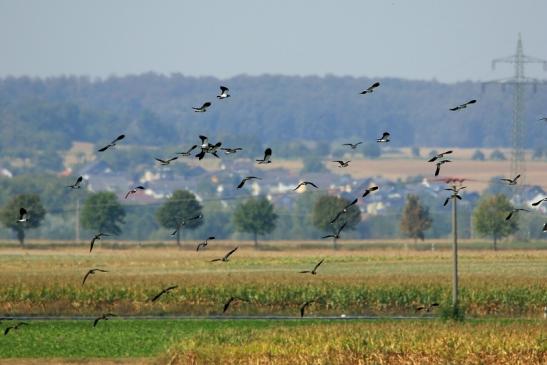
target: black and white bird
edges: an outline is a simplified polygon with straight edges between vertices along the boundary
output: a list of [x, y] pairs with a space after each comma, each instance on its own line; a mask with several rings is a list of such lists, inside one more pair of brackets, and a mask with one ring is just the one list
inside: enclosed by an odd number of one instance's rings
[[336, 161], [331, 161], [339, 164], [339, 166], [337, 167], [341, 168], [348, 167], [350, 162], [352, 161], [350, 160], [346, 161], [338, 160], [334, 160]]
[[230, 94], [228, 94], [229, 90], [228, 88], [224, 86], [220, 86], [221, 93], [218, 95], [217, 96], [218, 99], [224, 99], [230, 97]]
[[126, 199], [131, 195], [137, 193], [137, 191], [141, 190], [142, 191], [146, 189], [144, 186], [137, 186], [133, 188], [126, 193], [125, 198]]
[[360, 93], [361, 94], [363, 95], [368, 93], [372, 93], [374, 90], [376, 88], [380, 86], [380, 84], [379, 82], [375, 82], [365, 90]]
[[203, 248], [207, 247], [208, 243], [208, 241], [213, 240], [216, 238], [213, 236], [211, 236], [206, 239], [198, 244], [196, 250], [197, 251], [198, 251], [202, 248]]
[[547, 122], [547, 117], [542, 117], [538, 120], [540, 121], [544, 121]]
[[252, 179], [261, 180], [261, 178], [254, 176], [248, 176], [244, 178], [243, 178], [241, 182], [238, 184], [237, 189], [239, 189], [243, 187], [247, 181], [251, 180]]
[[[455, 192], [455, 193], [450, 196], [446, 198], [443, 204], [443, 206], [446, 206], [450, 200], [451, 199], [455, 198], [459, 200], [462, 200], [462, 197]], [[452, 189], [448, 189], [446, 190], [450, 190], [454, 191]]]
[[432, 304], [423, 305], [416, 307], [416, 312], [422, 311], [426, 312], [430, 312], [434, 307], [438, 307], [440, 305], [437, 303], [430, 303]]
[[206, 102], [200, 107], [193, 107], [191, 108], [195, 111], [193, 112], [206, 112], [209, 107], [211, 106], [211, 102]]
[[79, 176], [73, 185], [66, 186], [73, 189], [79, 189], [81, 188], [81, 184], [83, 180], [83, 177], [81, 176]]
[[110, 313], [106, 313], [102, 315], [101, 316], [94, 319], [93, 326], [95, 328], [99, 322], [99, 321], [103, 320], [105, 321], [112, 317], [118, 316], [116, 314]]
[[272, 149], [268, 147], [268, 148], [265, 149], [263, 159], [257, 159], [258, 164], [267, 164], [271, 163]]
[[367, 188], [363, 194], [362, 197], [363, 198], [370, 194], [371, 192], [376, 191], [380, 188], [377, 186], [373, 186], [368, 188]]
[[94, 275], [96, 272], [100, 272], [107, 273], [108, 271], [102, 269], [96, 268], [92, 269], [90, 269], [85, 275], [82, 282], [82, 286], [84, 285], [87, 279], [90, 275]]
[[354, 143], [356, 144], [349, 143], [345, 143], [342, 145], [347, 146], [348, 146], [353, 150], [355, 150], [358, 146], [359, 145], [363, 143], [363, 142], [359, 141], [361, 142]]
[[23, 223], [29, 221], [30, 218], [28, 213], [26, 209], [24, 208], [20, 208], [19, 213], [19, 217], [17, 221], [18, 222]]
[[206, 153], [209, 153], [213, 155], [218, 158], [220, 158], [217, 153], [222, 144], [223, 143], [219, 142], [213, 145], [214, 144], [209, 143], [208, 138], [207, 136], [200, 135], [199, 137], [201, 140], [201, 152], [196, 155], [196, 156], [199, 160], [203, 159]]
[[334, 238], [332, 239], [336, 240], [340, 238], [340, 234], [341, 232], [345, 227], [347, 223], [346, 221], [334, 234], [327, 235], [320, 238]]
[[300, 273], [309, 273], [313, 275], [315, 275], [317, 274], [317, 270], [320, 265], [324, 262], [324, 259], [323, 259], [319, 261], [312, 270], [306, 270], [298, 272]]
[[517, 180], [519, 179], [521, 175], [519, 174], [512, 179], [505, 178], [501, 178], [500, 181], [504, 181], [505, 182], [509, 185], [515, 185], [517, 184]]
[[30, 324], [26, 322], [20, 322], [12, 326], [7, 327], [4, 331], [4, 336], [5, 336], [12, 330], [18, 330], [21, 326], [28, 325]]
[[533, 206], [537, 206], [541, 204], [542, 202], [547, 201], [547, 197], [545, 197], [537, 201], [532, 203], [531, 205]]
[[195, 220], [201, 219], [203, 216], [202, 214], [198, 214], [198, 215], [182, 220], [181, 221], [177, 223], [176, 229], [171, 234], [171, 236], [175, 236], [183, 226], [184, 226], [189, 222]]
[[228, 262], [231, 255], [238, 250], [239, 247], [235, 247], [235, 248], [229, 251], [224, 257], [211, 260], [210, 262], [222, 261], [223, 262]]
[[171, 162], [179, 158], [177, 157], [179, 156], [175, 156], [171, 158], [166, 160], [158, 158], [156, 158], [154, 159], [160, 163], [160, 165], [165, 166], [169, 165]]
[[517, 213], [521, 211], [527, 212], [531, 212], [527, 209], [523, 208], [513, 208], [510, 213], [506, 216], [505, 220], [510, 220], [514, 214], [515, 213]]
[[454, 152], [451, 150], [449, 150], [438, 154], [434, 156], [430, 159], [429, 158], [428, 162], [433, 162], [444, 157], [444, 156], [448, 154], [452, 154]]
[[97, 234], [91, 239], [90, 246], [90, 251], [88, 252], [91, 252], [94, 246], [95, 241], [97, 240], [101, 240], [101, 237], [109, 236], [111, 235], [107, 234], [101, 232]]
[[307, 301], [303, 303], [300, 307], [300, 312], [301, 318], [304, 317], [306, 308], [310, 305], [318, 301], [314, 299], [314, 300]]
[[299, 183], [293, 190], [294, 191], [298, 190], [301, 186], [307, 186], [309, 185], [315, 187], [313, 188], [318, 188], [318, 186], [312, 182], [308, 181], [303, 181]]
[[330, 224], [334, 224], [342, 214], [347, 213], [348, 209], [352, 206], [356, 204], [358, 201], [358, 199], [356, 198], [342, 209], [342, 210], [338, 212], [336, 216], [331, 220]]
[[125, 135], [121, 134], [123, 135], [120, 135], [115, 139], [114, 140], [104, 147], [99, 149], [98, 152], [103, 152], [112, 147], [116, 146], [117, 142], [125, 138]]
[[187, 150], [188, 151], [183, 152], [179, 152], [177, 153], [178, 155], [187, 157], [191, 155], [191, 153], [194, 149], [198, 147], [197, 145], [194, 145]]
[[380, 139], [379, 137], [376, 141], [379, 143], [385, 143], [390, 142], [390, 133], [386, 132], [385, 131]]
[[543, 232], [547, 232], [547, 223], [545, 223], [543, 227]]
[[179, 287], [177, 286], [179, 285], [173, 285], [161, 290], [160, 292], [148, 300], [151, 302], [154, 302], [158, 300], [161, 296]]
[[446, 163], [453, 162], [450, 160], [441, 160], [436, 163], [435, 177], [436, 176], [438, 176], [440, 172], [441, 166]]
[[242, 150], [242, 148], [237, 147], [235, 148], [221, 148], [227, 155], [229, 154], [233, 154], [237, 153], [237, 152]]
[[225, 313], [228, 309], [231, 304], [231, 303], [236, 302], [247, 302], [247, 300], [239, 297], [233, 297], [233, 296], [228, 299], [228, 300], [224, 305], [223, 309], [223, 313]]
[[474, 99], [471, 100], [465, 103], [459, 105], [455, 107], [448, 109], [451, 111], [456, 111], [461, 110], [467, 108], [467, 106], [472, 104], [476, 103], [476, 100]]

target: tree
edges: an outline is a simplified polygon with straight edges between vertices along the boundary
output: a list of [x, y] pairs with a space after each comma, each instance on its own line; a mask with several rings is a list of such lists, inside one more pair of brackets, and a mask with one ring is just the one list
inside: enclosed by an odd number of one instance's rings
[[99, 192], [92, 194], [85, 200], [81, 216], [81, 223], [84, 228], [114, 235], [119, 235], [122, 231], [120, 227], [124, 222], [125, 214], [125, 210], [119, 202], [117, 196], [111, 192]]
[[[45, 208], [43, 206], [40, 197], [36, 194], [23, 194], [16, 196], [6, 204], [0, 213], [0, 221], [7, 227], [13, 230], [16, 234], [21, 246], [24, 247], [25, 234], [25, 230], [39, 227], [46, 214]], [[26, 208], [28, 215], [28, 220], [25, 222], [18, 222], [20, 208]]]
[[478, 149], [476, 150], [475, 150], [471, 158], [472, 160], [483, 161], [485, 160], [485, 156], [483, 152]]
[[481, 199], [473, 212], [473, 221], [475, 230], [482, 236], [491, 236], [493, 240], [493, 249], [497, 251], [497, 240], [504, 237], [508, 236], [513, 233], [518, 229], [518, 216], [514, 216], [511, 220], [507, 221], [505, 219], [509, 211], [513, 208], [507, 197], [501, 194], [497, 194], [492, 196], [486, 196]]
[[322, 172], [327, 171], [327, 170], [321, 159], [319, 157], [311, 155], [312, 156], [306, 156], [303, 160], [303, 167], [301, 171], [301, 172], [306, 173], [311, 173]]
[[[168, 200], [157, 211], [156, 217], [160, 225], [165, 228], [173, 230], [176, 230], [176, 236], [177, 244], [180, 248], [180, 233], [181, 229], [194, 229], [200, 226], [204, 220], [200, 219], [185, 220], [195, 217], [202, 213], [202, 206], [197, 200], [195, 195], [191, 192], [186, 190], [176, 190]], [[181, 221], [185, 223], [183, 227], [181, 227]]]
[[276, 221], [278, 217], [274, 210], [274, 206], [264, 197], [260, 197], [256, 198], [251, 198], [236, 207], [233, 217], [233, 223], [237, 231], [242, 232], [252, 233], [254, 237], [254, 244], [256, 249], [258, 244], [257, 239], [258, 234], [266, 234], [271, 232], [275, 229]]
[[[346, 213], [342, 214], [334, 224], [330, 223], [335, 216], [345, 207], [351, 202], [340, 197], [324, 195], [320, 197], [316, 202], [313, 208], [311, 220], [314, 226], [319, 229], [331, 233], [333, 230], [337, 230], [343, 223], [347, 222], [345, 229], [355, 229], [361, 218], [361, 213], [358, 207], [355, 204], [349, 207]], [[333, 248], [337, 250], [337, 244], [335, 239], [333, 239]]]
[[494, 150], [490, 155], [490, 159], [493, 160], [501, 161], [502, 160], [506, 160], [506, 158], [504, 154], [499, 150]]
[[425, 238], [424, 232], [430, 228], [432, 223], [432, 220], [430, 216], [428, 207], [421, 205], [419, 197], [415, 195], [407, 195], [407, 200], [404, 207], [400, 223], [400, 230], [408, 236], [414, 239], [415, 244], [419, 238], [423, 241]]

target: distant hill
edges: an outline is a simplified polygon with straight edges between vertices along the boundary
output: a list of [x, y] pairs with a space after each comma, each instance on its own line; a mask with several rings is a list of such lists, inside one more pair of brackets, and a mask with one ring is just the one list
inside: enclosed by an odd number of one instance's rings
[[[383, 131], [391, 132], [393, 146], [509, 147], [511, 143], [512, 90], [489, 85], [483, 93], [480, 83], [468, 82], [445, 84], [434, 81], [414, 81], [398, 79], [379, 79], [381, 86], [372, 94], [358, 95], [376, 79], [341, 77], [238, 76], [224, 81], [209, 77], [195, 78], [176, 74], [168, 76], [150, 74], [94, 80], [82, 77], [61, 77], [44, 79], [20, 78], [0, 79], [0, 151], [3, 156], [27, 157], [35, 151], [60, 151], [69, 149], [73, 140], [101, 144], [124, 132], [127, 136], [126, 143], [161, 146], [186, 144], [197, 141], [199, 133], [236, 145], [268, 145], [295, 140], [331, 141], [337, 139], [351, 141], [376, 139]], [[547, 124], [537, 120], [547, 114], [547, 86], [539, 86], [535, 94], [530, 87], [526, 94], [527, 148], [544, 147]], [[473, 98], [479, 102], [460, 112], [449, 112], [448, 108]], [[217, 101], [216, 96], [220, 84], [230, 87], [232, 98]], [[200, 105], [206, 100], [214, 103], [207, 113], [194, 113], [190, 107]]]

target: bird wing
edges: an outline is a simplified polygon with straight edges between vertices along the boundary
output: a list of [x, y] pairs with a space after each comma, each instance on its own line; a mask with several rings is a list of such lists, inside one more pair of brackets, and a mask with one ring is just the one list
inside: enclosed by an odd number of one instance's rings
[[167, 160], [167, 162], [170, 162], [175, 160], [178, 159], [178, 156], [174, 156], [176, 157], [173, 157]]
[[201, 107], [200, 109], [205, 109], [211, 106], [211, 102], [205, 102]]
[[299, 273], [309, 273], [312, 271], [308, 270], [303, 270], [305, 271], [299, 271]]
[[448, 203], [450, 199], [450, 197], [446, 198], [446, 199], [443, 205], [444, 206], [446, 206]]
[[333, 224], [340, 216], [343, 212], [344, 211], [340, 211], [340, 213], [339, 211], [333, 220], [331, 220], [330, 224]]
[[102, 152], [106, 151], [109, 147], [111, 147], [110, 143], [109, 145], [106, 145], [105, 147], [98, 149], [98, 152]]
[[196, 249], [196, 251], [199, 251], [200, 248], [205, 246], [206, 245], [205, 242], [200, 242], [202, 243], [199, 243]]
[[83, 180], [83, 177], [81, 176], [79, 176], [76, 181], [75, 185], [76, 185], [80, 184]]
[[378, 87], [379, 85], [380, 87], [380, 83], [378, 82], [376, 82], [370, 86], [369, 89], [371, 90]]
[[189, 153], [195, 149], [196, 147], [197, 149], [197, 145], [193, 145], [188, 151], [187, 149], [187, 153]]
[[89, 270], [85, 275], [82, 282], [82, 285], [84, 285], [86, 280], [87, 280], [88, 276], [92, 273], [93, 270]]
[[459, 106], [456, 107], [451, 108], [448, 110], [452, 111], [456, 111], [462, 108]]
[[90, 243], [90, 251], [88, 252], [91, 252], [93, 248], [95, 242], [97, 238], [97, 236], [93, 237]]
[[216, 259], [210, 260], [210, 262], [222, 261], [222, 259], [218, 258]]
[[429, 162], [433, 162], [437, 160], [439, 158], [438, 155], [437, 156], [433, 156], [432, 158], [427, 161]]
[[547, 231], [547, 223], [545, 223], [543, 227], [543, 232]]
[[320, 238], [324, 238], [322, 239], [326, 238], [335, 238], [335, 236], [331, 234], [332, 235], [327, 235]]
[[294, 191], [301, 187], [302, 185], [306, 185], [304, 184], [306, 183], [302, 182], [300, 183], [293, 189]]
[[239, 247], [235, 247], [235, 248], [228, 252], [224, 257], [226, 259], [232, 255], [236, 250], [238, 250]]
[[228, 91], [230, 90], [228, 88], [224, 86], [220, 86], [220, 89], [223, 94], [225, 92]]
[[316, 271], [319, 266], [323, 263], [324, 259], [321, 260], [321, 261], [316, 264], [313, 270], [314, 271]]
[[304, 182], [307, 184], [312, 186], [316, 188], [319, 188], [317, 185], [312, 182]]
[[96, 326], [101, 319], [105, 319], [102, 317], [103, 316], [96, 318], [93, 323], [93, 327], [97, 327]]
[[519, 179], [521, 175], [519, 174], [512, 180], [515, 182]]
[[163, 164], [165, 164], [168, 162], [162, 159], [156, 158], [154, 159]]
[[440, 168], [441, 164], [439, 163], [437, 163], [435, 172], [435, 176], [438, 176], [440, 172]]
[[175, 285], [171, 286], [165, 289], [166, 292], [173, 290], [179, 287], [177, 286], [179, 285]]
[[305, 302], [300, 308], [300, 313], [302, 318], [303, 317], [305, 313], [305, 309], [309, 304], [309, 302]]
[[390, 136], [390, 133], [386, 132], [384, 132], [382, 136], [382, 139], [384, 139]]
[[20, 208], [19, 214], [20, 212], [20, 216], [21, 220], [26, 214], [27, 216], [27, 210], [24, 208]]
[[468, 105], [476, 103], [476, 101], [477, 100], [473, 99], [469, 101], [464, 104], [464, 105]]
[[239, 184], [237, 187], [238, 189], [242, 188], [247, 180], [247, 178], [244, 178]]
[[4, 336], [6, 336], [13, 327], [14, 326], [9, 326], [11, 327], [7, 327], [4, 332]]
[[133, 193], [133, 190], [131, 190], [127, 192], [125, 196], [125, 199], [127, 199], [129, 195]]
[[267, 148], [264, 153], [264, 159], [262, 160], [266, 161], [270, 160], [272, 154], [272, 150], [271, 148]]
[[513, 211], [511, 211], [507, 217], [506, 216], [505, 220], [509, 220], [512, 216], [513, 215]]
[[110, 143], [113, 144], [114, 144], [119, 141], [125, 138], [125, 135], [123, 134], [121, 135], [120, 135], [115, 139]]
[[160, 292], [149, 301], [154, 302], [158, 299], [165, 293], [166, 293], [166, 290], [163, 290]]
[[356, 198], [344, 208], [344, 210], [347, 209], [353, 205], [354, 205], [358, 202], [358, 198]]
[[207, 136], [199, 135], [199, 137], [202, 143], [202, 145], [208, 144], [208, 138]]
[[225, 313], [229, 307], [231, 303], [234, 299], [232, 296], [224, 305], [223, 309], [223, 313]]
[[344, 224], [338, 229], [337, 236], [338, 236], [345, 227], [347, 223], [348, 222], [344, 222]]

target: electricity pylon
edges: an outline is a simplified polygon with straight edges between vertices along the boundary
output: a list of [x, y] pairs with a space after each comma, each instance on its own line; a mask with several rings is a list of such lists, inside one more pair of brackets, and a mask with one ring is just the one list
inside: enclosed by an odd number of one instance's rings
[[[493, 83], [501, 84], [503, 89], [506, 84], [513, 85], [514, 92], [513, 97], [512, 130], [512, 150], [511, 159], [510, 176], [514, 177], [520, 173], [521, 182], [520, 186], [524, 185], [526, 180], [526, 170], [524, 144], [523, 144], [526, 133], [524, 118], [524, 85], [533, 85], [535, 91], [540, 80], [526, 77], [524, 71], [524, 65], [528, 63], [542, 63], [544, 71], [547, 71], [547, 60], [540, 59], [535, 57], [528, 56], [524, 54], [521, 36], [519, 32], [516, 53], [507, 57], [499, 58], [492, 61], [493, 71], [498, 63], [509, 63], [514, 65], [514, 77], [490, 81], [484, 84]], [[516, 190], [513, 199], [520, 200], [520, 194]]]

